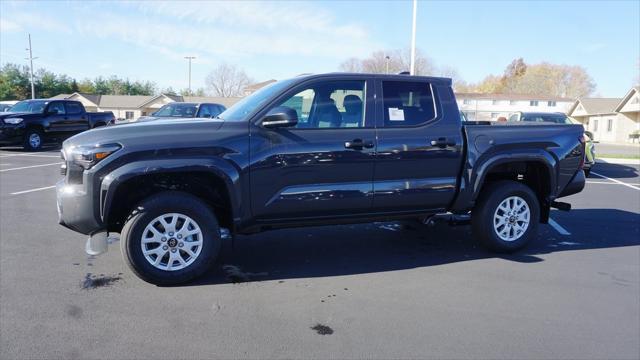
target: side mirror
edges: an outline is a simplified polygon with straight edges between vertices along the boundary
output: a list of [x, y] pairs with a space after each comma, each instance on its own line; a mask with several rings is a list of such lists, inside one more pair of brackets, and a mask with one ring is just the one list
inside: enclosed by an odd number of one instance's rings
[[298, 121], [297, 112], [293, 109], [289, 107], [283, 106], [279, 106], [272, 109], [266, 114], [262, 120], [262, 124], [265, 128], [269, 128], [292, 127], [297, 125]]

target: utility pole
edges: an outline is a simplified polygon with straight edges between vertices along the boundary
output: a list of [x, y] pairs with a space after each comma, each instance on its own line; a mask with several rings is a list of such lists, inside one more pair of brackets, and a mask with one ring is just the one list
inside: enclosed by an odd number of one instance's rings
[[386, 66], [386, 74], [389, 74], [389, 66], [390, 56], [388, 55], [385, 56]]
[[35, 99], [34, 77], [33, 72], [33, 60], [38, 58], [36, 57], [35, 59], [32, 55], [32, 51], [31, 38], [30, 34], [28, 35], [29, 43], [29, 49], [25, 49], [29, 51], [29, 58], [25, 58], [25, 59], [30, 61], [30, 75], [31, 89], [31, 93], [32, 99]]
[[191, 94], [191, 64], [192, 60], [196, 58], [195, 56], [186, 56], [183, 58], [188, 59], [189, 63], [189, 70], [188, 77], [189, 75], [188, 88], [188, 92], [190, 96]]
[[413, 16], [412, 33], [411, 50], [410, 75], [415, 75], [415, 62], [416, 50], [415, 46], [416, 40], [416, 22], [417, 4], [417, 0], [413, 0]]

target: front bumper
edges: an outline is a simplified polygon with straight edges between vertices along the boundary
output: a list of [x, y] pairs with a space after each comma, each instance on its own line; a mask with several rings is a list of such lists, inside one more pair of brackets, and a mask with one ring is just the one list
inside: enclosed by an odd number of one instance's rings
[[104, 230], [105, 227], [100, 218], [95, 216], [93, 193], [87, 183], [81, 184], [67, 184], [63, 178], [56, 184], [57, 204], [58, 215], [60, 224], [70, 229], [83, 234], [90, 235]]
[[5, 145], [14, 145], [21, 144], [23, 140], [24, 132], [24, 126], [9, 126], [5, 125], [2, 127], [0, 127], [0, 144]]

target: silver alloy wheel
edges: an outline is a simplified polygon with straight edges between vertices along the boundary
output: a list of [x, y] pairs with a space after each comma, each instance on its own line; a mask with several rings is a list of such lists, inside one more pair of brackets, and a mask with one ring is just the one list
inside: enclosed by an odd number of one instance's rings
[[517, 240], [525, 233], [529, 225], [530, 219], [530, 211], [528, 203], [523, 198], [516, 196], [511, 196], [502, 201], [495, 211], [493, 222], [494, 230], [500, 239], [509, 242]]
[[168, 213], [157, 217], [148, 223], [143, 232], [141, 240], [141, 245], [143, 254], [146, 260], [157, 269], [168, 271], [174, 271], [183, 269], [191, 265], [201, 253], [203, 242], [203, 235], [201, 230], [197, 223], [192, 219], [185, 215], [177, 213]]
[[37, 133], [32, 133], [29, 137], [29, 143], [32, 148], [37, 148], [40, 146], [41, 142], [41, 138], [39, 134]]

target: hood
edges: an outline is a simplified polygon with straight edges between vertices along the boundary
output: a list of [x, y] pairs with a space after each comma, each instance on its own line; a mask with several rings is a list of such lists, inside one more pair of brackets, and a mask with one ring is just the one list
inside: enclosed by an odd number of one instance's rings
[[7, 112], [0, 112], [0, 119], [2, 119], [12, 117], [29, 117], [35, 115], [40, 115], [42, 114], [32, 113], [25, 113]]
[[[106, 144], [117, 143], [125, 147], [155, 149], [177, 147], [181, 147], [181, 144], [192, 144], [198, 142], [209, 142], [213, 139], [225, 136], [224, 134], [218, 134], [218, 130], [223, 126], [224, 121], [220, 119], [191, 119], [189, 120], [162, 120], [121, 124], [116, 126], [102, 127], [83, 132], [68, 139], [64, 142], [64, 146], [91, 146], [99, 144]], [[236, 128], [234, 125], [229, 128]], [[239, 130], [229, 130], [235, 132]]]

